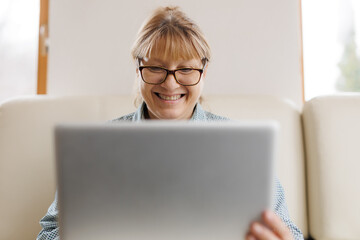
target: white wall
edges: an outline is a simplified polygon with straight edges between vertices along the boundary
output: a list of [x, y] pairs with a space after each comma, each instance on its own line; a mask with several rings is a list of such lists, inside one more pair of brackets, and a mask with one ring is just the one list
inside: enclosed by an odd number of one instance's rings
[[300, 62], [300, 31], [299, 2], [286, 0], [225, 0], [221, 1], [191, 0], [159, 0], [155, 1], [139, 0], [128, 1], [108, 0], [68, 0], [56, 1], [50, 0], [50, 45], [48, 79], [48, 93], [52, 95], [96, 94], [128, 94], [133, 92], [135, 69], [130, 56], [130, 48], [137, 32], [142, 22], [157, 6], [169, 4], [181, 6], [188, 16], [196, 21], [202, 29], [210, 42], [213, 52], [213, 58], [208, 73], [204, 94], [224, 93], [267, 94], [288, 98], [300, 106], [302, 105], [302, 86]]

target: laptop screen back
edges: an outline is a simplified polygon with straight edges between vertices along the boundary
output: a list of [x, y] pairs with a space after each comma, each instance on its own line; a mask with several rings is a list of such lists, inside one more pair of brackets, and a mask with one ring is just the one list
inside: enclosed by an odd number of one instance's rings
[[257, 123], [231, 122], [210, 123], [168, 122], [154, 122], [108, 124], [100, 125], [68, 125], [58, 126], [55, 131], [60, 217], [60, 236], [62, 240], [95, 239], [129, 239], [133, 240], [152, 239], [211, 239], [234, 240], [243, 239], [248, 229], [250, 222], [259, 218], [262, 211], [271, 207], [273, 176], [273, 162], [275, 150], [276, 125], [266, 122]]

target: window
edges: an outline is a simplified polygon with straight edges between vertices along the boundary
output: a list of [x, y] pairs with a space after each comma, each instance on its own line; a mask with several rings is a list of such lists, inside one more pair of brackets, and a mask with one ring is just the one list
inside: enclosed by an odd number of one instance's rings
[[0, 85], [0, 102], [1, 102], [8, 98], [20, 95], [36, 94], [37, 68], [38, 44], [39, 7], [40, 1], [38, 0], [2, 0], [0, 3]]
[[302, 0], [303, 37], [304, 69], [305, 101], [317, 96], [342, 92], [360, 92], [360, 0]]

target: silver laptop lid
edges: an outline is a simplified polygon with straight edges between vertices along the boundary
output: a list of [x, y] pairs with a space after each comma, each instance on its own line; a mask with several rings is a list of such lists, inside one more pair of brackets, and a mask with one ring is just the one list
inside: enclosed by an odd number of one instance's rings
[[243, 239], [251, 221], [259, 218], [261, 211], [271, 207], [273, 176], [273, 162], [275, 150], [276, 126], [273, 122], [228, 122], [206, 123], [149, 121], [140, 123], [123, 123], [96, 125], [68, 125], [58, 126], [55, 131], [59, 205], [60, 209], [60, 236], [62, 240], [97, 239], [107, 240], [118, 239], [136, 240], [161, 239], [210, 239], [235, 240]]

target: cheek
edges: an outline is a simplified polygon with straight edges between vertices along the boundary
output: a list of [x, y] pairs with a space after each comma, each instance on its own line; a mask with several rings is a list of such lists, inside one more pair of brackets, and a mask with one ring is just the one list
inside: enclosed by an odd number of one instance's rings
[[203, 87], [203, 83], [201, 82], [197, 85], [193, 87], [195, 88], [191, 89], [192, 93], [192, 95], [197, 96], [195, 97], [200, 97], [200, 96], [202, 93]]
[[140, 91], [143, 96], [146, 95], [146, 87], [143, 83], [139, 82], [139, 87]]
[[144, 97], [142, 98], [146, 98], [150, 96], [151, 94], [152, 86], [143, 82], [142, 80], [139, 84], [140, 91], [142, 96]]

